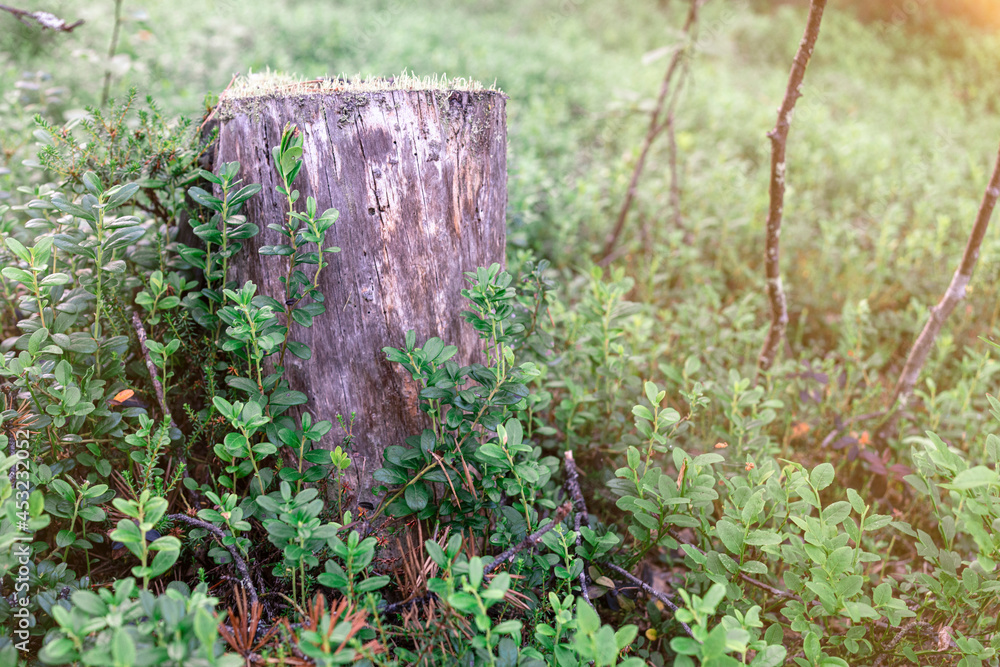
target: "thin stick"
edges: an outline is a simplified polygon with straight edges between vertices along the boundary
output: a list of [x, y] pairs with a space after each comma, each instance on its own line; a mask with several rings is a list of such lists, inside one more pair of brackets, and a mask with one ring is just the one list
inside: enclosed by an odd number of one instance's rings
[[[611, 563], [605, 563], [604, 565], [616, 572], [630, 581], [652, 596], [659, 600], [673, 612], [677, 612], [678, 608], [666, 594], [650, 586], [627, 571], [620, 567]], [[689, 626], [683, 622], [677, 620], [689, 636], [694, 636]]]
[[[684, 229], [680, 200], [681, 194], [680, 176], [677, 157], [678, 149], [676, 138], [676, 109], [683, 89], [690, 75], [690, 64], [688, 59], [682, 70], [676, 87], [671, 96], [666, 119], [663, 124], [667, 133], [669, 165], [671, 178], [670, 185], [670, 200], [673, 216], [674, 226], [678, 229]], [[689, 230], [685, 230], [685, 237], [692, 236]], [[702, 0], [703, 4], [708, 0]]]
[[115, 0], [115, 12], [113, 30], [108, 52], [108, 62], [106, 66], [101, 102], [101, 106], [107, 103], [109, 97], [112, 74], [111, 65], [111, 59], [115, 56], [117, 48], [121, 23], [121, 12], [123, 0]]
[[765, 267], [767, 282], [767, 292], [771, 308], [771, 324], [758, 360], [757, 378], [771, 367], [784, 337], [788, 322], [787, 303], [781, 280], [780, 267], [780, 239], [786, 183], [786, 150], [793, 112], [797, 101], [802, 94], [801, 90], [806, 71], [818, 38], [826, 0], [812, 0], [805, 32], [793, 62], [784, 99], [780, 108], [775, 128], [768, 133], [772, 146], [770, 189], [770, 203], [766, 231]]
[[1000, 194], [1000, 152], [997, 161], [989, 184], [986, 190], [974, 225], [966, 246], [961, 263], [953, 275], [951, 282], [938, 304], [931, 309], [927, 322], [911, 349], [894, 391], [893, 401], [896, 411], [883, 433], [891, 433], [894, 429], [900, 412], [906, 409], [921, 371], [945, 321], [965, 294], [977, 263], [981, 247]]
[[921, 621], [911, 621], [902, 627], [892, 640], [878, 651], [879, 657], [874, 666], [881, 667], [888, 654], [893, 651], [903, 638], [907, 634], [914, 630], [920, 630], [925, 633], [930, 634], [934, 634], [933, 626], [928, 623]]
[[157, 367], [152, 360], [147, 344], [147, 335], [138, 312], [133, 312], [132, 323], [137, 335], [144, 357], [146, 366], [150, 376], [164, 419], [169, 422], [172, 429], [176, 427], [166, 402], [162, 385], [158, 377]]
[[558, 508], [551, 521], [533, 533], [525, 537], [522, 541], [503, 552], [489, 564], [484, 569], [484, 574], [489, 574], [496, 570], [499, 566], [514, 558], [517, 554], [526, 549], [536, 546], [542, 536], [564, 520], [572, 508], [572, 504], [569, 501]]
[[671, 117], [666, 122], [661, 119], [669, 92], [670, 93], [674, 77], [692, 45], [692, 36], [697, 24], [698, 10], [705, 0], [691, 0], [691, 4], [683, 30], [685, 40], [685, 44], [676, 49], [663, 78], [656, 104], [650, 118], [650, 123], [635, 166], [633, 170], [623, 203], [611, 232], [607, 235], [601, 255], [604, 259], [601, 264], [606, 265], [623, 230], [630, 209], [636, 196], [639, 180], [644, 168], [651, 147], [660, 133], [668, 127], [668, 121], [672, 123]]
[[233, 85], [235, 81], [239, 78], [240, 74], [239, 72], [233, 74], [230, 82], [219, 96], [219, 100], [215, 105], [199, 127], [199, 135], [203, 131], [205, 127], [215, 116], [218, 110], [219, 105], [223, 98]]
[[[583, 545], [580, 530], [583, 523], [589, 524], [589, 517], [585, 501], [579, 483], [579, 476], [572, 450], [567, 450], [564, 456], [567, 473], [567, 486], [576, 510], [574, 517], [574, 527], [577, 534], [576, 539], [576, 544], [579, 549]], [[579, 575], [582, 596], [588, 604], [593, 607], [586, 579], [586, 567]]]
[[71, 32], [77, 27], [84, 23], [84, 20], [78, 20], [71, 24], [67, 24], [65, 20], [58, 17], [48, 12], [40, 11], [30, 11], [0, 4], [0, 11], [4, 11], [9, 13], [16, 17], [20, 22], [26, 25], [30, 25], [29, 21], [25, 19], [30, 19], [43, 29], [53, 30], [59, 32]]
[[419, 605], [437, 599], [437, 595], [431, 592], [427, 592], [419, 596], [413, 597], [407, 600], [389, 604], [380, 611], [380, 615], [384, 616], [391, 613], [403, 612], [415, 605]]
[[242, 577], [242, 584], [249, 594], [252, 606], [258, 603], [258, 596], [246, 565], [235, 545], [226, 545], [224, 541], [225, 535], [222, 530], [212, 524], [184, 514], [172, 514], [167, 516], [168, 519], [184, 522], [192, 526], [206, 530], [216, 537], [223, 546], [229, 551], [233, 558], [235, 565]]
[[680, 197], [681, 193], [678, 165], [678, 150], [676, 138], [675, 111], [672, 107], [667, 116], [667, 130], [670, 180], [670, 193], [669, 198], [674, 226], [678, 229], [682, 227], [682, 218]]
[[[751, 577], [740, 571], [739, 575], [740, 579], [765, 591], [776, 597], [804, 602], [799, 595], [770, 586], [770, 585]], [[682, 541], [681, 536], [674, 531], [669, 532], [680, 544], [688, 546], [692, 548], [700, 554], [705, 556], [705, 552], [696, 545]]]
[[740, 573], [740, 578], [744, 581], [761, 589], [776, 597], [784, 599], [795, 600], [802, 602], [802, 598], [796, 594], [786, 591], [778, 589], [758, 580], [755, 579], [744, 573]]
[[[132, 323], [137, 335], [147, 368], [165, 421], [169, 424], [170, 428], [177, 429], [176, 424], [168, 407], [162, 385], [159, 379], [157, 369], [151, 358], [147, 343], [147, 336], [140, 317], [137, 312], [133, 312]], [[181, 469], [181, 473], [185, 479], [190, 478], [183, 442], [177, 448], [176, 453]], [[196, 504], [200, 504], [200, 493], [192, 488], [191, 492]]]

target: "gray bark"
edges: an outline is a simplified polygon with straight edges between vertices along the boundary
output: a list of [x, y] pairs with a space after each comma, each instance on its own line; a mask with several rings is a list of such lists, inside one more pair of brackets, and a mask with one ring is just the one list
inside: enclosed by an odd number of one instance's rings
[[[321, 420], [357, 412], [347, 480], [356, 501], [371, 500], [372, 474], [381, 466], [384, 447], [399, 444], [429, 425], [418, 407], [418, 389], [403, 369], [386, 361], [383, 346], [403, 347], [405, 331], [416, 329], [418, 345], [433, 335], [460, 348], [455, 360], [460, 365], [482, 360], [476, 332], [459, 315], [467, 306], [459, 291], [465, 286], [463, 272], [504, 260], [506, 192], [506, 124], [504, 95], [496, 91], [393, 90], [372, 92], [349, 91], [228, 99], [221, 115], [216, 166], [238, 159], [244, 183], [262, 183], [263, 191], [248, 202], [243, 212], [263, 230], [235, 259], [229, 279], [256, 282], [259, 292], [284, 301], [284, 287], [278, 279], [287, 273], [287, 258], [257, 255], [259, 246], [283, 243], [278, 233], [266, 227], [285, 221], [285, 199], [274, 190], [278, 179], [270, 156], [287, 122], [296, 123], [303, 136], [303, 167], [293, 186], [302, 193], [296, 208], [301, 211], [308, 196], [316, 197], [319, 211], [334, 206], [341, 214], [327, 236], [327, 244], [341, 247], [341, 253], [327, 255], [319, 286], [325, 297], [326, 312], [307, 329], [292, 322], [291, 338], [312, 347], [312, 358], [306, 362], [287, 353], [285, 377], [292, 388], [309, 395], [305, 409]], [[343, 435], [335, 425], [322, 444], [332, 449]]]
[[927, 322], [912, 347], [897, 383], [894, 393], [893, 402], [900, 411], [906, 409], [922, 370], [945, 321], [957, 305], [966, 295], [966, 289], [971, 280], [990, 221], [1000, 195], [1000, 154], [998, 154], [991, 178], [984, 195], [961, 261], [955, 272], [947, 289], [938, 304], [931, 308]]
[[827, 0], [812, 0], [805, 32], [793, 61], [784, 99], [778, 113], [776, 125], [768, 134], [772, 147], [771, 171], [769, 192], [770, 202], [766, 230], [765, 270], [766, 276], [766, 290], [771, 308], [771, 323], [763, 346], [758, 358], [757, 379], [772, 366], [784, 336], [788, 321], [787, 301], [781, 278], [780, 265], [780, 238], [784, 209], [784, 199], [786, 188], [786, 151], [793, 113], [797, 101], [802, 95], [802, 86], [808, 65], [816, 45]]

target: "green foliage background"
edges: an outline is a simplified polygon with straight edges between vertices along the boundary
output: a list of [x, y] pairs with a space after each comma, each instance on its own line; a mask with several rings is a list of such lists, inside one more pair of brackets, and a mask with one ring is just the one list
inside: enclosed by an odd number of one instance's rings
[[[0, 13], [0, 197], [2, 234], [32, 247], [31, 199], [45, 197], [60, 211], [77, 214], [43, 184], [59, 180], [69, 199], [149, 175], [149, 162], [114, 164], [96, 186], [37, 148], [99, 101], [109, 71], [113, 98], [151, 94], [176, 136], [153, 148], [186, 175], [197, 154], [174, 115], [199, 118], [235, 73], [271, 69], [315, 76], [447, 73], [495, 83], [509, 95], [509, 271], [480, 270], [468, 292], [477, 305], [509, 303], [510, 340], [484, 337], [495, 348], [488, 367], [461, 371], [444, 365], [454, 348], [420, 331], [388, 354], [422, 382], [432, 427], [386, 456], [387, 512], [482, 532], [495, 555], [543, 525], [564, 501], [562, 453], [574, 450], [594, 523], [574, 532], [570, 521], [547, 533], [537, 554], [516, 560], [520, 580], [497, 575], [453, 538], [425, 546], [438, 574], [425, 585], [452, 614], [440, 633], [422, 637], [437, 661], [467, 654], [478, 664], [627, 664], [628, 655], [657, 664], [867, 664], [995, 664], [999, 638], [986, 613], [997, 605], [998, 458], [995, 348], [1000, 302], [1000, 242], [988, 235], [970, 291], [936, 345], [898, 437], [876, 450], [868, 421], [851, 425], [823, 449], [821, 441], [852, 418], [883, 409], [909, 346], [957, 264], [1000, 141], [1000, 38], [973, 1], [945, 17], [927, 1], [832, 4], [792, 126], [782, 252], [792, 320], [784, 360], [756, 387], [750, 383], [767, 319], [762, 260], [770, 149], [767, 139], [805, 19], [803, 3], [712, 0], [705, 6], [677, 121], [683, 229], [672, 227], [667, 142], [654, 146], [626, 232], [623, 256], [605, 272], [590, 263], [618, 210], [686, 3], [670, 1], [535, 0], [135, 3], [125, 0], [117, 56], [106, 61], [115, 3], [55, 2], [44, 9], [85, 24], [70, 34], [42, 32]], [[376, 592], [389, 582], [371, 567], [376, 541], [337, 533], [352, 517], [315, 499], [316, 475], [264, 463], [282, 442], [309, 462], [331, 464], [312, 445], [330, 430], [333, 414], [296, 425], [278, 414], [305, 399], [279, 380], [228, 383], [228, 401], [204, 386], [193, 409], [179, 398], [208, 356], [196, 356], [203, 325], [232, 362], [247, 361], [260, 336], [220, 325], [275, 318], [237, 284], [217, 315], [210, 295], [176, 273], [174, 226], [156, 229], [142, 216], [124, 226], [143, 231], [124, 278], [109, 281], [107, 313], [118, 356], [129, 357], [127, 304], [116, 300], [134, 286], [164, 371], [182, 434], [130, 407], [110, 435], [120, 449], [132, 448], [144, 499], [124, 501], [102, 484], [79, 491], [53, 450], [47, 451], [46, 506], [59, 545], [38, 564], [37, 586], [48, 608], [38, 614], [52, 664], [87, 645], [93, 664], [134, 664], [135, 645], [163, 648], [174, 638], [206, 664], [225, 661], [206, 592], [138, 593], [135, 582], [91, 593], [81, 575], [90, 571], [86, 528], [126, 516], [111, 535], [141, 561], [142, 587], [190, 555], [175, 537], [142, 538], [163, 520], [166, 498], [181, 479], [157, 467], [170, 441], [213, 444], [229, 475], [204, 492], [217, 509], [202, 517], [228, 536], [209, 554], [219, 565], [269, 539], [270, 581], [304, 605], [314, 584], [380, 615]], [[328, 636], [310, 629], [291, 640], [318, 664], [406, 662], [421, 654], [421, 632], [354, 628], [344, 615], [333, 634], [354, 652], [330, 653]], [[68, 400], [76, 369], [60, 365], [40, 382], [61, 393], [51, 403], [56, 429], [106, 417], [104, 393], [146, 380], [133, 351], [114, 383]], [[619, 586], [611, 566], [671, 573], [677, 614], [621, 596], [594, 612], [576, 598], [581, 572], [600, 595]], [[474, 461], [483, 474], [481, 497], [446, 500], [448, 476], [414, 482], [451, 443], [446, 455]], [[45, 356], [44, 340], [18, 328], [17, 274], [4, 275], [3, 346]], [[130, 621], [154, 613], [171, 620], [144, 634], [108, 628], [83, 633], [81, 624], [120, 609]], [[243, 220], [202, 191], [191, 196], [237, 234], [251, 234]], [[488, 388], [492, 372], [511, 400], [458, 395], [466, 376]], [[68, 446], [95, 483], [111, 463]], [[254, 394], [272, 398], [274, 435], [265, 428]], [[349, 465], [350, 425], [343, 420], [344, 446], [331, 461], [340, 470]], [[396, 657], [374, 657], [361, 640], [393, 645]], [[313, 532], [297, 545], [289, 515], [311, 524]], [[955, 639], [934, 651], [930, 636], [946, 626]], [[526, 595], [528, 611], [510, 607], [510, 589]], [[904, 640], [898, 633], [911, 616], [921, 623]], [[468, 641], [452, 654], [439, 648], [459, 636]], [[288, 335], [268, 323], [269, 346]], [[23, 259], [7, 242], [9, 266]], [[187, 204], [164, 198], [171, 215]], [[213, 404], [226, 419], [209, 423]], [[135, 130], [134, 108], [121, 122]], [[56, 601], [65, 585], [73, 603]]]

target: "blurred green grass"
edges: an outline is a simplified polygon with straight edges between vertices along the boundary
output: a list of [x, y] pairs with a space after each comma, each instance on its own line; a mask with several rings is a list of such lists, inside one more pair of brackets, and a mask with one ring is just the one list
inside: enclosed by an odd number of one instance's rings
[[[643, 64], [643, 54], [677, 43], [686, 3], [679, 0], [612, 2], [585, 0], [390, 0], [325, 3], [218, 0], [143, 4], [127, 1], [111, 92], [120, 95], [133, 85], [156, 98], [168, 112], [200, 115], [206, 93], [222, 91], [234, 73], [271, 68], [311, 77], [341, 74], [445, 73], [495, 83], [509, 95], [510, 243], [549, 257], [562, 269], [583, 269], [617, 213], [666, 60]], [[828, 355], [855, 334], [843, 324], [845, 313], [866, 312], [866, 353], [890, 383], [913, 334], [950, 279], [970, 229], [1000, 138], [996, 65], [1000, 54], [997, 34], [940, 18], [927, 3], [883, 4], [888, 13], [903, 7], [901, 21], [862, 23], [844, 2], [830, 8], [791, 132], [783, 255], [792, 319], [790, 335], [805, 357]], [[769, 156], [766, 133], [772, 126], [805, 19], [803, 4], [719, 0], [706, 4], [692, 75], [678, 115], [684, 219], [695, 240], [689, 245], [669, 230], [666, 141], [654, 147], [627, 232], [630, 252], [622, 261], [639, 280], [635, 293], [663, 323], [676, 322], [675, 303], [716, 313], [716, 326], [728, 326], [722, 313], [737, 302], [766, 319], [761, 261]], [[47, 72], [44, 87], [65, 88], [61, 101], [42, 107], [59, 123], [99, 100], [114, 2], [46, 2], [46, 10], [87, 23], [70, 35], [40, 34], [5, 17], [0, 40], [0, 84], [5, 92], [7, 123], [22, 130], [4, 139], [8, 187], [18, 179], [20, 160], [30, 157], [31, 142], [15, 142], [28, 128], [33, 93], [12, 91], [25, 72]], [[945, 344], [985, 352], [977, 336], [996, 333], [1000, 245], [994, 230], [984, 245], [970, 300], [953, 317]], [[928, 370], [944, 388], [968, 378], [960, 357], [943, 348]], [[750, 366], [756, 351], [751, 346], [732, 364]]]

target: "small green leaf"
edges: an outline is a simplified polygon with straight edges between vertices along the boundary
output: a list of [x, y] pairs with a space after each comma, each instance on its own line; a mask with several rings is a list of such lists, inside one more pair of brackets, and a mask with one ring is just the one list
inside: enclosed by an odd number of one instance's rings
[[108, 209], [113, 209], [125, 203], [135, 195], [139, 188], [138, 184], [134, 183], [128, 183], [111, 188], [107, 193], [108, 197], [107, 206]]
[[720, 539], [729, 551], [734, 554], [741, 554], [743, 545], [743, 531], [734, 524], [726, 519], [723, 519], [716, 522], [716, 532]]
[[33, 278], [31, 273], [15, 267], [4, 267], [0, 273], [6, 278], [10, 280], [20, 282], [29, 286], [33, 284]]
[[305, 360], [309, 360], [312, 355], [312, 351], [310, 347], [298, 341], [288, 341], [287, 347], [290, 352], [298, 358]]
[[748, 535], [745, 542], [750, 545], [756, 546], [775, 545], [780, 544], [784, 539], [774, 531], [766, 530], [753, 530]]
[[835, 470], [832, 464], [828, 463], [822, 463], [814, 468], [810, 474], [810, 483], [818, 490], [823, 490], [832, 483], [835, 477]]
[[12, 237], [7, 237], [4, 242], [8, 249], [16, 255], [20, 259], [28, 264], [32, 263], [31, 253], [27, 248], [16, 239]]
[[942, 487], [955, 490], [969, 490], [998, 484], [998, 472], [985, 466], [980, 465], [960, 472], [956, 475], [951, 483], [947, 484], [941, 484]]
[[424, 509], [427, 505], [430, 498], [430, 491], [423, 482], [418, 481], [406, 487], [404, 494], [405, 501], [410, 509], [414, 511], [419, 511]]
[[642, 405], [633, 406], [632, 411], [633, 415], [651, 422], [654, 420], [654, 416], [649, 409]]

